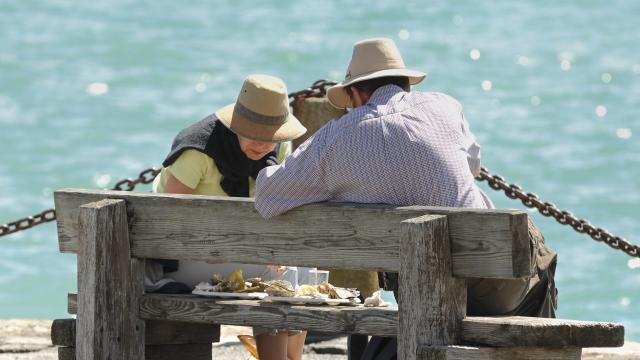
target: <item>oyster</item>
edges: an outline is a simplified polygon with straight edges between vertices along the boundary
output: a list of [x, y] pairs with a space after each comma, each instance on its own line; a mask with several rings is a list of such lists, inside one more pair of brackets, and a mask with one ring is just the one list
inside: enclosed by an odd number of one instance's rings
[[319, 293], [319, 292], [316, 286], [309, 285], [305, 284], [306, 285], [301, 285], [297, 290], [297, 295], [300, 296], [308, 296], [314, 298], [324, 298], [328, 297], [328, 295]]
[[266, 287], [264, 282], [263, 282], [261, 278], [250, 278], [245, 281], [247, 287], [245, 289], [237, 291], [238, 292], [242, 293], [247, 292], [264, 292]]
[[344, 299], [357, 298], [360, 294], [357, 289], [336, 287], [329, 283], [324, 283], [318, 286], [318, 290], [321, 294], [325, 294], [329, 296], [329, 298], [334, 299]]
[[270, 296], [276, 296], [293, 297], [296, 293], [291, 283], [285, 280], [273, 280], [271, 281], [267, 281], [263, 283], [265, 287], [265, 292]]
[[212, 285], [216, 285], [222, 282], [226, 281], [224, 277], [220, 274], [218, 273], [214, 273], [213, 275], [212, 273], [211, 283]]

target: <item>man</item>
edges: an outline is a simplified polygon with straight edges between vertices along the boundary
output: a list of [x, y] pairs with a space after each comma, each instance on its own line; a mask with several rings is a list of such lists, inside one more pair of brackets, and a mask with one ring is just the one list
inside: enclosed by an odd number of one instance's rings
[[[351, 111], [337, 120], [332, 120], [304, 143], [280, 165], [267, 167], [260, 172], [257, 179], [255, 207], [267, 219], [304, 204], [325, 201], [457, 207], [490, 209], [494, 207], [491, 201], [477, 185], [474, 178], [480, 172], [480, 148], [465, 119], [461, 105], [450, 96], [440, 93], [410, 91], [410, 86], [421, 82], [427, 74], [406, 69], [398, 49], [391, 39], [368, 39], [354, 44], [352, 59], [343, 82], [329, 89], [328, 98], [333, 105], [340, 108], [351, 107]], [[555, 288], [553, 284], [553, 272], [555, 268], [555, 254], [546, 248], [540, 236], [533, 234], [531, 249], [538, 272], [532, 279], [514, 280], [484, 280], [469, 282], [468, 313], [479, 315], [491, 314], [541, 316], [553, 317], [555, 313]], [[395, 340], [375, 338], [369, 345], [364, 358], [394, 358]], [[389, 275], [384, 288], [391, 289], [397, 288], [396, 277]], [[390, 357], [378, 357], [387, 352]]]

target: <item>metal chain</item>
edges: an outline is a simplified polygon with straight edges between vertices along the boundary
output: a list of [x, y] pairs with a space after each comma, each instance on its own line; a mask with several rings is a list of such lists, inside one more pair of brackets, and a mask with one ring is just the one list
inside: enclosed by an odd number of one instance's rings
[[620, 250], [633, 257], [640, 257], [640, 246], [632, 244], [622, 237], [612, 235], [605, 228], [594, 227], [588, 220], [576, 218], [571, 212], [558, 209], [555, 204], [548, 202], [543, 202], [535, 193], [525, 193], [520, 186], [513, 184], [508, 184], [503, 177], [496, 175], [490, 175], [488, 170], [483, 167], [479, 175], [476, 179], [480, 181], [486, 181], [491, 188], [498, 191], [502, 190], [510, 199], [519, 199], [526, 207], [535, 208], [543, 215], [547, 217], [553, 216], [559, 224], [571, 226], [576, 231], [580, 233], [586, 233], [594, 240], [605, 243], [612, 248]]
[[31, 216], [9, 223], [5, 224], [0, 227], [0, 237], [6, 235], [10, 234], [33, 227], [40, 224], [52, 221], [56, 219], [55, 210], [53, 209], [48, 209], [38, 214]]
[[[496, 175], [490, 175], [487, 169], [483, 167], [480, 174], [476, 179], [480, 181], [487, 181], [489, 186], [495, 190], [503, 190], [507, 197], [514, 199], [520, 199], [524, 205], [530, 208], [537, 208], [541, 214], [548, 217], [552, 216], [561, 224], [571, 226], [576, 232], [588, 234], [594, 240], [605, 243], [614, 249], [618, 249], [633, 257], [640, 257], [640, 246], [631, 244], [624, 238], [610, 234], [606, 229], [595, 227], [587, 220], [577, 218], [570, 212], [558, 209], [553, 203], [541, 201], [535, 193], [525, 193], [519, 185], [506, 183], [503, 177]], [[43, 223], [50, 222], [56, 219], [55, 210], [49, 209], [37, 214], [0, 226], [0, 237], [36, 226]], [[334, 81], [318, 80], [308, 88], [288, 94], [292, 107], [297, 101], [310, 97], [324, 97], [328, 87], [338, 84]], [[127, 178], [116, 183], [112, 190], [131, 191], [139, 184], [150, 184], [161, 171], [155, 168], [150, 168], [141, 172], [136, 179]]]
[[[0, 237], [31, 228], [40, 224], [53, 221], [56, 219], [55, 209], [48, 209], [38, 214], [14, 221], [0, 226]], [[308, 88], [288, 94], [288, 98], [292, 98], [291, 105], [300, 100], [310, 97], [322, 97], [326, 95], [327, 87], [337, 84], [336, 82], [322, 79], [315, 82]], [[139, 174], [138, 178], [134, 179], [130, 178], [124, 179], [116, 183], [112, 190], [127, 191], [132, 191], [139, 184], [148, 184], [153, 182], [154, 178], [159, 174], [160, 170], [154, 168], [150, 168], [143, 171]]]
[[[48, 209], [38, 214], [14, 221], [0, 226], [0, 237], [31, 228], [44, 223], [54, 221], [56, 218], [56, 214], [54, 209]], [[131, 191], [139, 184], [150, 184], [160, 172], [160, 170], [155, 168], [150, 168], [141, 172], [136, 179], [129, 178], [119, 181], [111, 190]]]
[[329, 87], [337, 84], [337, 82], [322, 79], [315, 82], [308, 88], [295, 92], [288, 94], [288, 97], [293, 99], [290, 104], [292, 107], [296, 102], [309, 97], [323, 97], [326, 95], [327, 87]]

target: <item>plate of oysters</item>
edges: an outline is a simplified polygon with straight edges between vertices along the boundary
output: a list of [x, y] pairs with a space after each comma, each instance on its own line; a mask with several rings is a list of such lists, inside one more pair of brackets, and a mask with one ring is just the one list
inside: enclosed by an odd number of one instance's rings
[[261, 299], [261, 302], [272, 303], [285, 303], [297, 305], [355, 305], [360, 303], [359, 297], [359, 291], [353, 289], [336, 287], [328, 283], [324, 283], [319, 285], [301, 285], [297, 290], [293, 290], [293, 287], [288, 282], [284, 281], [285, 284], [279, 284], [279, 289], [276, 291], [267, 291], [268, 296]]
[[192, 294], [210, 297], [225, 298], [248, 299], [262, 299], [269, 295], [264, 291], [267, 286], [260, 278], [253, 278], [245, 280], [242, 275], [242, 270], [234, 271], [226, 280], [221, 274], [213, 274], [212, 278], [210, 282], [202, 282], [196, 285]]
[[214, 274], [210, 282], [202, 282], [196, 285], [192, 293], [196, 295], [219, 298], [254, 299], [269, 303], [284, 303], [300, 305], [352, 305], [359, 304], [359, 292], [355, 289], [336, 287], [326, 282], [319, 285], [301, 285], [296, 289], [288, 280], [272, 280], [264, 281], [260, 278], [250, 278], [245, 280], [242, 275], [242, 270], [234, 271], [227, 279], [218, 274]]

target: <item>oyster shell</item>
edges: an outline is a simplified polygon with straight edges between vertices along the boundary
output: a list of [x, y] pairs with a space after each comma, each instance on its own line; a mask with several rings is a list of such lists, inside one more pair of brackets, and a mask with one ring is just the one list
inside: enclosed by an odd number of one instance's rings
[[265, 292], [270, 296], [277, 296], [292, 297], [296, 294], [294, 289], [291, 283], [285, 280], [274, 280], [270, 281], [267, 281], [263, 283], [265, 287]]

